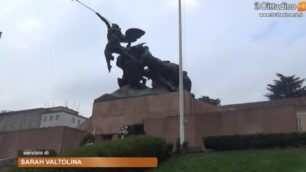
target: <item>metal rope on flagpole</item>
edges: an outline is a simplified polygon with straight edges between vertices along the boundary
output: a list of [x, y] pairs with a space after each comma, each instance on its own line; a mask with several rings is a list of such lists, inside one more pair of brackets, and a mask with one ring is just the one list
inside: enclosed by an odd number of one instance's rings
[[180, 138], [180, 144], [183, 144], [185, 141], [185, 135], [184, 118], [184, 97], [183, 78], [183, 60], [182, 38], [182, 5], [181, 0], [178, 0], [179, 22], [179, 120]]

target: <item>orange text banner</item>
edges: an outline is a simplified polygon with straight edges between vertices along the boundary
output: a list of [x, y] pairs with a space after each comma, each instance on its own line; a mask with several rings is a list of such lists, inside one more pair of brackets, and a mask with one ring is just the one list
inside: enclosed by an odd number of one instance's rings
[[18, 167], [21, 168], [84, 168], [88, 167], [97, 168], [156, 168], [158, 164], [157, 158], [153, 157], [18, 157]]

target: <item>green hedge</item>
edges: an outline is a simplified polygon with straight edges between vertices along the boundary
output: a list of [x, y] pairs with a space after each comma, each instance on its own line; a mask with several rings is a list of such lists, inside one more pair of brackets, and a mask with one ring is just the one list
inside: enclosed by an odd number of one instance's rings
[[80, 146], [84, 146], [91, 143], [95, 143], [95, 136], [91, 134], [89, 134], [85, 136], [81, 139], [80, 144]]
[[306, 133], [288, 133], [286, 134], [261, 134], [241, 135], [237, 135], [217, 136], [205, 137], [203, 138], [203, 142], [204, 146], [208, 149], [219, 150], [230, 150], [253, 149], [260, 149], [275, 148], [298, 147], [302, 147], [306, 145]]
[[169, 154], [167, 148], [167, 142], [163, 139], [151, 136], [132, 136], [122, 139], [118, 139], [110, 141], [106, 141], [99, 144], [81, 147], [74, 150], [65, 156], [78, 157], [156, 157], [160, 160], [163, 160], [168, 157]]
[[[166, 141], [163, 139], [151, 136], [132, 136], [122, 139], [118, 139], [110, 141], [103, 142], [96, 145], [86, 146], [76, 149], [70, 153], [65, 156], [78, 157], [157, 157], [160, 162], [168, 157], [169, 153]], [[146, 170], [144, 169], [105, 169], [99, 168], [101, 169], [77, 169], [79, 170], [73, 169], [67, 169], [64, 171], [88, 171], [92, 172], [99, 171], [109, 171], [113, 172], [117, 171], [134, 172], [141, 172]]]

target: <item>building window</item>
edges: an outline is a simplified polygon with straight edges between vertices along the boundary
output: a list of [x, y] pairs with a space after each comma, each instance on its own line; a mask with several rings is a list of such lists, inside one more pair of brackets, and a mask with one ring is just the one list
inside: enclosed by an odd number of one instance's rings
[[8, 129], [12, 129], [13, 127], [13, 121], [10, 121], [8, 128]]
[[25, 123], [27, 123], [27, 119], [23, 119], [22, 126], [21, 128], [25, 129], [27, 124]]
[[72, 123], [75, 123], [75, 118], [72, 118]]
[[49, 117], [49, 121], [52, 121], [53, 120], [53, 116], [52, 115]]
[[13, 120], [15, 121], [12, 121], [12, 125], [11, 128], [16, 129], [17, 125], [17, 120]]
[[59, 119], [59, 115], [56, 115], [55, 120], [58, 120]]
[[19, 129], [20, 127], [20, 120], [18, 118], [16, 121], [16, 128]]
[[5, 128], [10, 129], [11, 125], [11, 121], [9, 119], [7, 123], [8, 123], [8, 126]]
[[79, 126], [81, 124], [81, 120], [79, 118], [78, 122]]
[[47, 121], [48, 116], [44, 116], [43, 119], [43, 121]]

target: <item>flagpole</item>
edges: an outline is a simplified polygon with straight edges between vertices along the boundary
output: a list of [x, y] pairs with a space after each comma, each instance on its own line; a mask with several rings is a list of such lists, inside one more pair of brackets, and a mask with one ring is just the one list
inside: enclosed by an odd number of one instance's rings
[[181, 0], [178, 0], [178, 4], [179, 20], [179, 120], [180, 138], [180, 142], [182, 145], [185, 141], [184, 116], [184, 96], [183, 79], [183, 62], [182, 58], [183, 54], [182, 47], [182, 6]]

